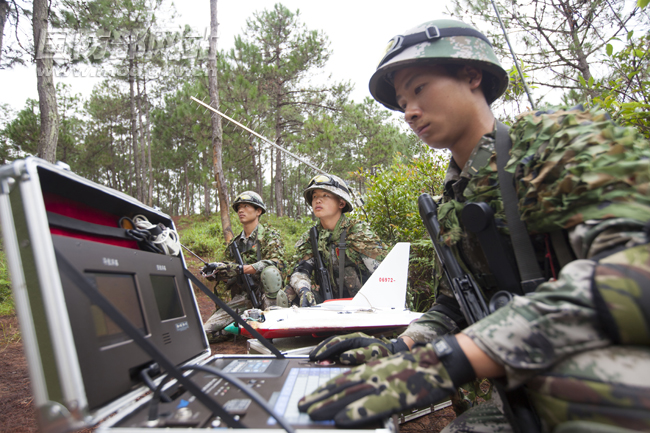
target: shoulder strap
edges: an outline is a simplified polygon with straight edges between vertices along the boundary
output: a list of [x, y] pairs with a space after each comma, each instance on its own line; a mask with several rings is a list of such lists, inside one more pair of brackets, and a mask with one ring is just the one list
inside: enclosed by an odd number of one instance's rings
[[538, 285], [545, 281], [537, 262], [533, 247], [526, 227], [519, 214], [517, 196], [514, 186], [513, 175], [504, 169], [509, 159], [512, 142], [508, 133], [509, 128], [497, 120], [496, 137], [495, 143], [499, 184], [512, 243], [521, 279], [522, 290], [526, 293], [534, 291]]
[[341, 233], [341, 234], [338, 246], [339, 250], [339, 258], [338, 256], [339, 264], [339, 292], [340, 296], [343, 296], [344, 290], [344, 281], [345, 269], [346, 253], [345, 255], [346, 247], [346, 240], [347, 228], [344, 228]]

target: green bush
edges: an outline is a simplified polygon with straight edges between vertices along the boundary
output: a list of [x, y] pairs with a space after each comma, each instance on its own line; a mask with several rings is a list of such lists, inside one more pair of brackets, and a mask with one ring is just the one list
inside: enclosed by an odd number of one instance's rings
[[448, 162], [446, 154], [430, 152], [427, 147], [421, 156], [408, 161], [402, 161], [398, 155], [391, 166], [378, 172], [375, 176], [367, 176], [366, 210], [368, 221], [380, 238], [388, 244], [393, 245], [397, 242], [411, 242], [423, 238], [425, 231], [419, 215], [417, 200], [420, 195], [425, 192], [435, 196], [442, 193], [442, 183]]
[[433, 247], [419, 215], [417, 200], [420, 195], [425, 192], [434, 196], [442, 194], [443, 182], [448, 162], [448, 156], [443, 153], [430, 151], [425, 145], [420, 156], [404, 162], [398, 155], [391, 166], [373, 175], [366, 174], [367, 190], [365, 207], [368, 221], [375, 232], [387, 245], [392, 246], [398, 242], [411, 242], [408, 300], [409, 306], [413, 311], [426, 311], [434, 301], [440, 273], [434, 271], [434, 252]]
[[0, 249], [0, 316], [13, 314], [14, 310], [14, 304], [11, 289], [11, 285], [6, 262], [6, 256], [4, 251]]

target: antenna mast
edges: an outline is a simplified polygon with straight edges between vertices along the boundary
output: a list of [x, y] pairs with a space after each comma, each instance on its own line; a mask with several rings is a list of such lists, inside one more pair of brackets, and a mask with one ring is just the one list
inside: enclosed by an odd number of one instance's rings
[[490, 0], [492, 4], [501, 27], [505, 37], [506, 41], [511, 53], [514, 63], [519, 75], [531, 105], [532, 110], [537, 109], [533, 99], [529, 88], [525, 79], [522, 71], [511, 44], [509, 38], [502, 20], [497, 6], [494, 0]]

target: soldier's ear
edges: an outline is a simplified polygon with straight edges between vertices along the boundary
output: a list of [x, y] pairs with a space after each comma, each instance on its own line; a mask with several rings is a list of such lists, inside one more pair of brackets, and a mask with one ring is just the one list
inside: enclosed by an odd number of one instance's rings
[[480, 69], [473, 66], [466, 66], [462, 69], [461, 74], [465, 76], [468, 81], [472, 90], [480, 87], [483, 77], [483, 71]]
[[262, 213], [262, 209], [258, 207], [255, 207], [257, 217], [259, 218], [260, 217]]
[[341, 209], [345, 208], [346, 204], [346, 203], [343, 199], [339, 199], [339, 206], [337, 206]]

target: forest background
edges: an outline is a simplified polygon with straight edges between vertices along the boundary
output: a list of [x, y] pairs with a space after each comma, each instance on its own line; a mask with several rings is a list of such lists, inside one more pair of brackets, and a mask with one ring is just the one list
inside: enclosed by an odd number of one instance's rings
[[[367, 220], [387, 245], [400, 241], [412, 242], [410, 303], [413, 309], [425, 310], [435, 297], [431, 247], [418, 216], [416, 201], [420, 193], [439, 194], [449, 155], [430, 151], [387, 110], [370, 98], [358, 102], [351, 100], [351, 83], [330, 78], [314, 80], [332, 56], [326, 33], [303, 21], [298, 11], [274, 3], [251, 14], [230, 50], [218, 50], [214, 19], [208, 39], [191, 26], [169, 30], [174, 14], [173, 3], [161, 0], [70, 0], [42, 1], [0, 0], [1, 69], [32, 62], [36, 64], [40, 100], [28, 99], [23, 109], [15, 110], [8, 104], [0, 105], [0, 162], [5, 163], [30, 154], [67, 164], [77, 174], [126, 193], [173, 216], [184, 215], [191, 224], [181, 233], [183, 242], [207, 260], [219, 259], [225, 242], [238, 230], [237, 217], [230, 213], [230, 200], [239, 192], [250, 189], [261, 194], [270, 211], [264, 218], [282, 232], [290, 255], [296, 238], [314, 222], [302, 196], [302, 189], [317, 172], [229, 122], [223, 122], [190, 100], [194, 95], [319, 168], [345, 178], [365, 202], [364, 208], [355, 210], [354, 217]], [[498, 23], [492, 1], [451, 0], [445, 14], [472, 23], [488, 34], [512, 81], [506, 95], [491, 108], [499, 118], [509, 124], [519, 112], [552, 104], [602, 106], [620, 123], [634, 126], [650, 138], [648, 68], [650, 19], [646, 7], [649, 0], [495, 0], [533, 97], [528, 99]], [[70, 87], [55, 80], [57, 76], [92, 66], [105, 76], [88, 97], [73, 93]], [[5, 271], [0, 282], [0, 304], [12, 309]], [[26, 22], [32, 24], [32, 37], [17, 31]], [[213, 13], [218, 10], [217, 0], [210, 0]]]

